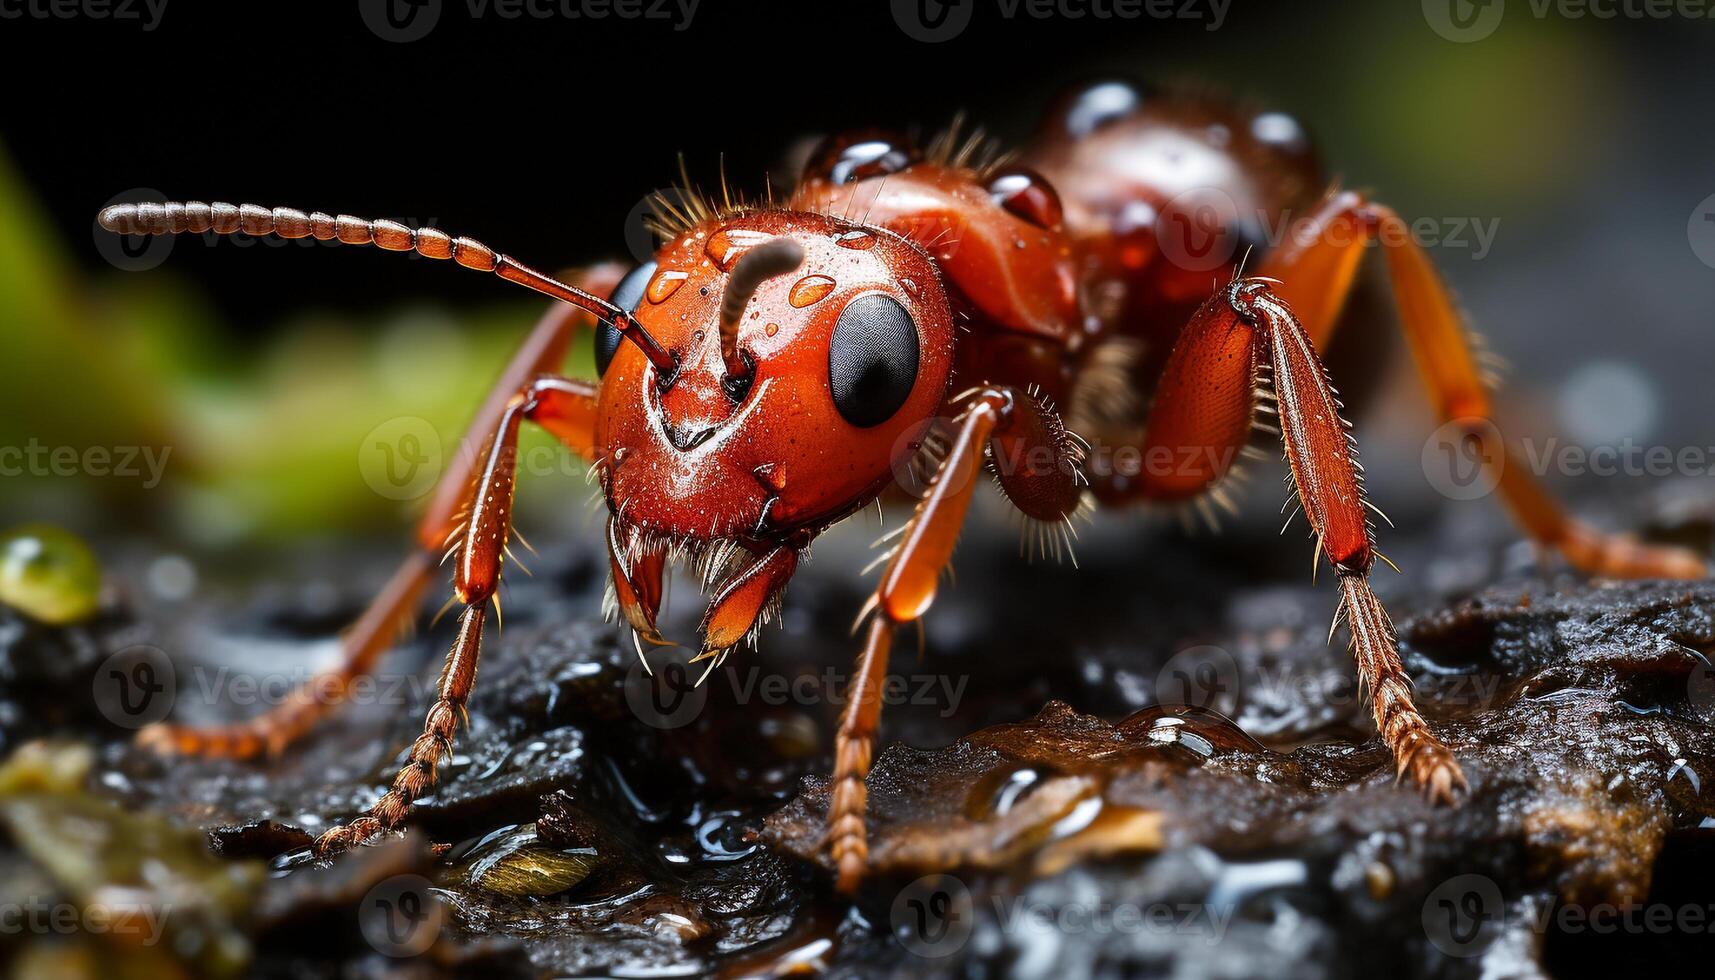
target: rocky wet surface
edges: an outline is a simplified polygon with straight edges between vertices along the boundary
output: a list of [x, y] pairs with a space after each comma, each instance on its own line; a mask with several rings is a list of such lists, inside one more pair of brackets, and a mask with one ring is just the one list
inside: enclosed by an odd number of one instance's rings
[[[347, 567], [336, 585], [296, 585], [284, 570], [165, 609], [135, 597], [121, 568], [93, 620], [52, 628], [0, 608], [0, 875], [17, 898], [108, 909], [167, 907], [162, 942], [85, 928], [49, 935], [0, 935], [0, 953], [12, 966], [111, 977], [145, 966], [204, 976], [847, 974], [1068, 976], [1503, 975], [1701, 963], [1711, 950], [1715, 775], [1715, 584], [1607, 583], [1540, 569], [1496, 521], [1390, 533], [1388, 550], [1411, 574], [1382, 581], [1425, 712], [1462, 759], [1472, 791], [1459, 809], [1430, 809], [1394, 773], [1370, 727], [1342, 643], [1326, 644], [1333, 587], [1309, 582], [1297, 542], [1246, 532], [1193, 540], [1148, 522], [1111, 522], [1086, 535], [1079, 568], [1023, 564], [1006, 532], [969, 534], [917, 652], [909, 632], [900, 642], [871, 790], [873, 874], [853, 903], [835, 897], [818, 847], [832, 734], [854, 645], [847, 628], [863, 597], [863, 527], [822, 545], [789, 591], [784, 623], [698, 688], [683, 649], [654, 652], [646, 675], [628, 637], [599, 619], [603, 574], [593, 535], [572, 536], [508, 581], [503, 632], [489, 635], [466, 730], [408, 833], [326, 863], [310, 859], [308, 841], [375, 798], [419, 729], [451, 624], [429, 627], [391, 653], [375, 683], [308, 740], [277, 759], [248, 762], [163, 759], [128, 745], [148, 681], [181, 720], [246, 717], [308, 672], [387, 570], [365, 549], [330, 548], [297, 557], [303, 568]], [[1596, 931], [1577, 916], [1697, 906], [1706, 924]], [[701, 606], [681, 582], [666, 633], [688, 640]], [[1692, 511], [1661, 522], [1661, 533], [1698, 543], [1710, 522]]]

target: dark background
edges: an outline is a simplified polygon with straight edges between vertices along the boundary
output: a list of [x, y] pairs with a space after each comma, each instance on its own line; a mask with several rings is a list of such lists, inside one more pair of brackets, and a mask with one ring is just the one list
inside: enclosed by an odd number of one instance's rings
[[[485, 278], [361, 249], [177, 247], [164, 267], [145, 273], [116, 272], [97, 252], [91, 218], [110, 198], [152, 187], [171, 197], [249, 201], [436, 223], [551, 269], [623, 254], [626, 217], [643, 195], [675, 178], [679, 153], [699, 183], [714, 185], [721, 160], [735, 185], [757, 192], [797, 138], [860, 125], [939, 127], [960, 110], [1009, 141], [1024, 140], [1052, 95], [1077, 80], [1118, 73], [1164, 82], [1202, 81], [1300, 117], [1318, 139], [1330, 172], [1414, 217], [1494, 222], [1499, 235], [1487, 255], [1454, 246], [1431, 250], [1478, 328], [1513, 365], [1501, 410], [1523, 430], [1558, 433], [1587, 445], [1627, 437], [1673, 446], [1709, 444], [1715, 271], [1693, 252], [1687, 226], [1715, 186], [1715, 140], [1706, 121], [1715, 96], [1711, 19], [1572, 17], [1513, 0], [1492, 36], [1463, 45], [1437, 35], [1417, 0], [1369, 4], [1232, 2], [1218, 31], [1204, 19], [1004, 18], [998, 0], [973, 0], [969, 28], [951, 42], [924, 44], [900, 29], [887, 3], [701, 1], [686, 31], [660, 20], [471, 17], [464, 0], [446, 0], [437, 26], [422, 41], [389, 43], [366, 27], [356, 3], [169, 3], [157, 28], [86, 19], [0, 19], [0, 77], [7, 93], [0, 144], [39, 211], [42, 229], [85, 289], [170, 281], [195, 294], [240, 354], [308, 311], [339, 311], [346, 331], [361, 336], [389, 311], [431, 301], [457, 312], [529, 300]], [[1414, 462], [1432, 421], [1396, 350], [1397, 407], [1365, 422], [1366, 460], [1393, 456], [1415, 496], [1426, 494]], [[32, 407], [0, 402], [14, 416]]]
[[[96, 208], [117, 192], [149, 186], [173, 195], [422, 217], [546, 264], [595, 258], [617, 250], [614, 231], [641, 194], [674, 178], [680, 152], [696, 177], [711, 184], [721, 153], [735, 184], [756, 188], [797, 137], [859, 125], [941, 125], [959, 110], [1007, 138], [1022, 139], [1051, 95], [1074, 79], [1118, 72], [1159, 80], [1206, 79], [1241, 96], [1298, 114], [1318, 136], [1332, 170], [1413, 215], [1477, 214], [1502, 218], [1501, 255], [1523, 259], [1528, 245], [1576, 234], [1596, 251], [1624, 252], [1627, 214], [1661, 200], [1661, 237], [1673, 253], [1658, 285], [1708, 290], [1710, 279], [1682, 247], [1684, 217], [1715, 186], [1707, 108], [1715, 99], [1709, 21], [1535, 20], [1522, 0], [1486, 41], [1456, 45], [1433, 34], [1415, 0], [1371, 4], [1233, 2], [1219, 31], [1186, 20], [1004, 19], [997, 0], [977, 0], [969, 28], [949, 43], [920, 44], [897, 27], [887, 2], [701, 2], [687, 31], [658, 20], [471, 19], [464, 0], [449, 0], [430, 35], [413, 43], [387, 43], [368, 30], [351, 2], [242, 4], [172, 0], [152, 33], [116, 21], [1, 20], [9, 100], [0, 132], [22, 171], [69, 234], [81, 232]], [[442, 273], [377, 274], [397, 264], [375, 256], [288, 255], [266, 266], [187, 249], [174, 270], [213, 289], [236, 318], [263, 325], [301, 275], [317, 278], [296, 300], [382, 304], [425, 290], [480, 300], [492, 285]], [[1622, 269], [1595, 264], [1539, 273], [1542, 292]], [[78, 233], [78, 255], [93, 272], [101, 261]], [[1450, 262], [1461, 287], [1476, 282]], [[1636, 226], [1659, 216], [1631, 213]]]

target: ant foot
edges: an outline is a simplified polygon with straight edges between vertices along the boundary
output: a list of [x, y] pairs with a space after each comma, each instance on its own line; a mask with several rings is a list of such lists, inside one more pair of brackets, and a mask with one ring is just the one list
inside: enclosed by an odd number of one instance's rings
[[345, 825], [333, 827], [317, 838], [313, 846], [313, 852], [317, 858], [331, 857], [364, 843], [384, 830], [379, 820], [372, 816], [363, 816]]
[[1468, 792], [1468, 785], [1462, 769], [1451, 751], [1426, 733], [1414, 733], [1412, 744], [1405, 746], [1397, 753], [1399, 778], [1404, 779], [1409, 774], [1411, 781], [1421, 788], [1427, 800], [1436, 805], [1456, 806], [1461, 794]]

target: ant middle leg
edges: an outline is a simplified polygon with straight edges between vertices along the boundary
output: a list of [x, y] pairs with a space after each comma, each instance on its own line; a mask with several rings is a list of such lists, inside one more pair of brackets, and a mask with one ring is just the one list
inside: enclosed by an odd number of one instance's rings
[[1030, 394], [1010, 388], [982, 387], [962, 395], [956, 402], [965, 406], [946, 451], [936, 467], [913, 517], [902, 529], [876, 589], [858, 618], [869, 621], [835, 739], [835, 765], [830, 787], [827, 835], [830, 856], [837, 870], [837, 889], [850, 894], [859, 886], [867, 866], [867, 777], [880, 718], [890, 649], [896, 628], [921, 618], [933, 602], [941, 573], [948, 567], [986, 456], [1003, 493], [1031, 520], [1059, 523], [1077, 509], [1086, 482], [1081, 471], [1082, 442], [1067, 432], [1052, 411]]
[[1286, 242], [1263, 261], [1257, 275], [1280, 280], [1273, 290], [1295, 312], [1314, 346], [1326, 348], [1368, 243], [1382, 242], [1401, 324], [1440, 419], [1461, 425], [1461, 435], [1476, 442], [1483, 464], [1494, 472], [1498, 491], [1517, 522], [1537, 543], [1557, 551], [1585, 573], [1622, 577], [1701, 578], [1708, 574], [1707, 563], [1686, 548], [1643, 544], [1629, 535], [1605, 533], [1569, 516], [1498, 434], [1482, 369], [1456, 307], [1424, 249], [1412, 240], [1398, 214], [1351, 191], [1329, 196], [1312, 216], [1295, 225]]

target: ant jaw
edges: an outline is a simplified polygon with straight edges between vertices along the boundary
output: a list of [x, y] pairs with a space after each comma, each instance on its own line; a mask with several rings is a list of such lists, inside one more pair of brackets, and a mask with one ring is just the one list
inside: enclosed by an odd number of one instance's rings
[[795, 536], [786, 541], [763, 545], [747, 537], [700, 537], [660, 534], [615, 517], [609, 523], [610, 573], [610, 613], [617, 610], [643, 643], [659, 646], [677, 645], [663, 640], [656, 624], [668, 569], [677, 566], [689, 569], [710, 601], [700, 629], [707, 645], [720, 653], [746, 639], [753, 640], [757, 630], [776, 616], [780, 597], [808, 540]]

